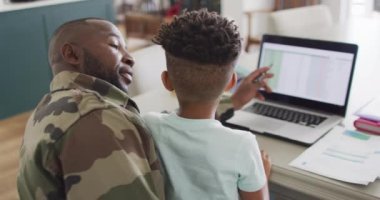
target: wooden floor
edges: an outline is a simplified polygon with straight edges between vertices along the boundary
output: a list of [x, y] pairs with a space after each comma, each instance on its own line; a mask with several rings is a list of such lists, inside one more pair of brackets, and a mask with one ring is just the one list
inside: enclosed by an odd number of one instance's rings
[[0, 200], [18, 199], [17, 191], [16, 186], [16, 179], [18, 167], [19, 148], [21, 144], [22, 138], [27, 120], [30, 114], [28, 111], [27, 113], [23, 113], [13, 117], [0, 121], [0, 184]]

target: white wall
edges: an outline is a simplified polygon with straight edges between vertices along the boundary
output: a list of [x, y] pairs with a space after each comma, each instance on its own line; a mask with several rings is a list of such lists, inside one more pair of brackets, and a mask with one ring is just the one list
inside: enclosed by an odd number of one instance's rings
[[274, 7], [274, 0], [244, 0], [243, 3], [243, 7], [245, 11], [260, 10], [266, 10], [270, 9]]
[[366, 5], [366, 11], [365, 11], [367, 15], [371, 15], [374, 9], [374, 0], [367, 0]]
[[[224, 16], [235, 20], [236, 24], [240, 27], [245, 24], [243, 19], [245, 17], [243, 13], [244, 11], [256, 9], [263, 9], [270, 8], [273, 4], [274, 0], [221, 0], [221, 14]], [[348, 19], [350, 12], [351, 0], [321, 0], [322, 4], [328, 5], [331, 10], [334, 22], [337, 23], [344, 23]], [[244, 30], [241, 31], [245, 32]], [[374, 0], [369, 0], [372, 1]]]
[[221, 15], [230, 19], [236, 20], [235, 21], [236, 25], [238, 25], [239, 29], [239, 31], [243, 24], [243, 20], [242, 20], [244, 15], [243, 12], [243, 0], [221, 0]]
[[327, 5], [331, 10], [332, 15], [334, 22], [335, 23], [345, 23], [347, 20], [349, 16], [351, 7], [351, 0], [322, 0], [321, 3]]
[[[239, 27], [240, 32], [242, 37], [245, 38], [247, 34], [247, 19], [245, 15], [244, 16], [244, 11], [255, 10], [263, 10], [271, 8], [274, 4], [274, 0], [221, 0], [221, 15], [234, 20]], [[321, 3], [326, 5], [330, 8], [332, 15], [334, 23], [345, 23], [350, 15], [351, 5], [351, 0], [321, 0]], [[266, 31], [271, 31], [271, 27], [265, 22], [268, 22], [268, 14], [256, 14], [253, 18], [254, 22], [252, 23], [254, 27], [250, 30], [252, 31], [251, 35], [259, 37]]]
[[[221, 0], [221, 15], [235, 20], [235, 23], [239, 26], [239, 30], [243, 38], [246, 39], [247, 33], [248, 32], [247, 27], [247, 17], [244, 13], [245, 11], [260, 10], [268, 10], [274, 7], [274, 0]], [[266, 30], [270, 29], [267, 23], [268, 19], [267, 19], [269, 15], [264, 13], [265, 14], [255, 14], [252, 20], [255, 21], [252, 23], [253, 27], [251, 29], [252, 32], [251, 35], [259, 37], [264, 33], [260, 30]]]

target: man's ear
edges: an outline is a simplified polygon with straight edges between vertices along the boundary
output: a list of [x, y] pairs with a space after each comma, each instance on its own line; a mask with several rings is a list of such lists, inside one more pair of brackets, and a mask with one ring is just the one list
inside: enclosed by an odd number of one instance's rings
[[236, 72], [233, 72], [232, 76], [231, 76], [230, 80], [225, 88], [225, 91], [229, 91], [230, 90], [236, 85], [237, 81], [237, 76]]
[[68, 63], [76, 66], [80, 65], [82, 57], [83, 52], [82, 51], [79, 47], [75, 45], [70, 43], [67, 43], [63, 45], [61, 49], [61, 55], [64, 61]]
[[169, 91], [173, 91], [174, 89], [174, 88], [170, 79], [169, 78], [168, 70], [167, 72], [166, 70], [162, 72], [161, 77], [162, 82], [165, 88]]

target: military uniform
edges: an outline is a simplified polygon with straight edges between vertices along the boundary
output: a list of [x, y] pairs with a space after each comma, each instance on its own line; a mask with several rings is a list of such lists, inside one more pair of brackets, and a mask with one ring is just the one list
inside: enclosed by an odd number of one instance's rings
[[73, 72], [63, 71], [55, 76], [50, 87], [51, 92], [44, 97], [35, 110], [28, 121], [23, 142], [20, 153], [20, 167], [17, 181], [18, 191], [21, 199], [131, 199], [163, 199], [163, 188], [162, 179], [159, 169], [159, 164], [152, 140], [146, 128], [139, 115], [137, 106], [125, 93], [108, 83], [97, 78]]

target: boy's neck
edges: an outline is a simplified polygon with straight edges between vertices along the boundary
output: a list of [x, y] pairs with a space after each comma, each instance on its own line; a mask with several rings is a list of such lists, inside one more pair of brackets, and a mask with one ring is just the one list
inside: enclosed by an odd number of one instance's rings
[[218, 103], [218, 102], [213, 101], [211, 102], [207, 102], [187, 103], [183, 103], [179, 102], [180, 106], [179, 111], [178, 109], [177, 115], [184, 118], [193, 119], [213, 119], [215, 118], [215, 114]]

